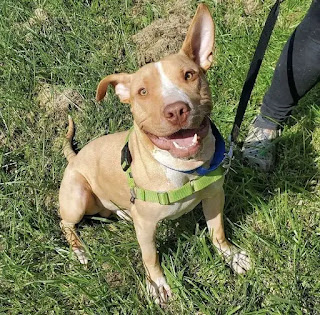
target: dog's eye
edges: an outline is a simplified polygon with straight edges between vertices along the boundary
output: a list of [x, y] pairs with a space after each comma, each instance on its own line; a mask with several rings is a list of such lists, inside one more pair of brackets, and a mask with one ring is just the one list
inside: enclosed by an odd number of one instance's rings
[[189, 71], [188, 70], [185, 74], [185, 80], [191, 80], [193, 77], [193, 73]]
[[138, 94], [143, 95], [141, 96], [146, 96], [148, 93], [147, 89], [143, 88], [141, 88], [140, 90], [139, 88]]
[[144, 88], [140, 88], [142, 89], [139, 89], [138, 93], [143, 96], [146, 96], [148, 93], [146, 89]]

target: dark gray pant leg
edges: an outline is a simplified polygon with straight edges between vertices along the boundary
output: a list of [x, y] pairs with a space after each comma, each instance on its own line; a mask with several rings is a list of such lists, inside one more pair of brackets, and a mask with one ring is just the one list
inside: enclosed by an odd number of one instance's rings
[[[286, 120], [290, 115], [292, 110], [298, 102], [320, 79], [320, 0], [314, 0], [311, 5], [306, 16], [293, 33], [283, 49], [274, 73], [271, 85], [264, 97], [260, 117], [256, 120], [255, 125], [260, 127], [274, 129]], [[269, 118], [266, 121], [265, 117]], [[275, 122], [274, 124], [270, 120]]]

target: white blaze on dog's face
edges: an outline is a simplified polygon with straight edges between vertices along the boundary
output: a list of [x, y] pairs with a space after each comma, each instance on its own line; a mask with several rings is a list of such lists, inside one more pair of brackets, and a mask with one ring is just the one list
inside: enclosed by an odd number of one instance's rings
[[200, 4], [190, 26], [185, 40], [179, 53], [165, 57], [158, 62], [145, 65], [135, 73], [129, 74], [124, 73], [111, 75], [101, 81], [97, 90], [97, 100], [101, 100], [105, 96], [108, 85], [113, 84], [116, 93], [122, 102], [131, 104], [131, 109], [136, 124], [158, 151], [165, 151], [167, 155], [173, 158], [186, 159], [198, 156], [210, 129], [208, 118], [212, 108], [211, 96], [208, 83], [205, 77], [205, 72], [210, 66], [212, 62], [212, 52], [214, 44], [214, 24], [206, 5]]

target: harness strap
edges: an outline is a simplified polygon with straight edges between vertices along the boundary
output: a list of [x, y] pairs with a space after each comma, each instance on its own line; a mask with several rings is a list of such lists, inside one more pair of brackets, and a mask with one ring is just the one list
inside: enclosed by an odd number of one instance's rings
[[179, 201], [191, 195], [195, 192], [199, 191], [207, 187], [214, 182], [218, 181], [220, 179], [224, 176], [224, 168], [220, 167], [211, 172], [206, 175], [200, 176], [188, 182], [181, 187], [176, 189], [165, 192], [161, 192], [153, 191], [141, 188], [136, 185], [132, 176], [131, 167], [129, 167], [126, 172], [128, 183], [130, 188], [131, 196], [131, 201], [133, 204], [135, 199], [151, 202], [155, 202], [164, 205], [168, 205]]
[[133, 129], [131, 128], [127, 136], [125, 144], [121, 154], [121, 165], [126, 174], [129, 187], [130, 187], [131, 198], [130, 200], [133, 204], [136, 199], [145, 201], [158, 203], [162, 205], [168, 205], [179, 201], [191, 195], [195, 192], [199, 191], [207, 187], [214, 182], [218, 181], [220, 179], [224, 176], [225, 172], [222, 166], [221, 166], [216, 169], [205, 175], [199, 176], [183, 185], [182, 187], [172, 190], [165, 192], [161, 192], [144, 189], [140, 187], [136, 186], [135, 182], [133, 178], [131, 168], [131, 164], [132, 160], [128, 145], [129, 137]]

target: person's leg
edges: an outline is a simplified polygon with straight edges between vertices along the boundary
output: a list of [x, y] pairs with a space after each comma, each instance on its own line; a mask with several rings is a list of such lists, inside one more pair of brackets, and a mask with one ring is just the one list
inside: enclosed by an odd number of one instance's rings
[[274, 122], [283, 123], [289, 117], [292, 110], [297, 103], [320, 79], [320, 0], [315, 0], [312, 4], [306, 16], [290, 37], [285, 46], [278, 61], [274, 74], [270, 88], [265, 95], [261, 109], [261, 117], [270, 117]]
[[293, 33], [287, 42], [283, 49], [275, 70], [270, 88], [265, 95], [262, 104], [260, 114], [255, 120], [244, 143], [243, 152], [244, 158], [251, 164], [255, 164], [265, 170], [269, 170], [274, 166], [275, 148], [270, 142], [279, 135], [279, 129], [290, 115], [292, 110], [298, 102], [320, 79], [320, 0], [314, 0], [306, 16]]

